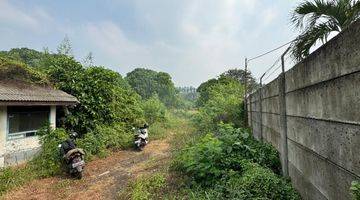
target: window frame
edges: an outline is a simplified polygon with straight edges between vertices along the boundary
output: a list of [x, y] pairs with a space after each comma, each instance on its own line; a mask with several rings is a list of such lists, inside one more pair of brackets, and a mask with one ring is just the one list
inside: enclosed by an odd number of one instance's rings
[[[6, 130], [6, 141], [11, 141], [18, 140], [35, 137], [37, 136], [37, 133], [39, 129], [37, 130], [31, 130], [18, 132], [14, 133], [10, 133], [10, 120], [9, 107], [11, 106], [7, 106], [7, 114], [6, 121], [7, 119]], [[48, 122], [50, 122], [51, 118], [51, 107], [49, 106], [43, 106], [49, 108], [48, 117]], [[16, 107], [35, 107], [33, 106], [13, 106]], [[30, 133], [34, 134], [30, 136], [25, 136]], [[27, 112], [17, 112], [20, 113], [29, 113]], [[20, 135], [22, 135], [22, 137], [16, 137]], [[41, 112], [40, 110], [39, 112]]]

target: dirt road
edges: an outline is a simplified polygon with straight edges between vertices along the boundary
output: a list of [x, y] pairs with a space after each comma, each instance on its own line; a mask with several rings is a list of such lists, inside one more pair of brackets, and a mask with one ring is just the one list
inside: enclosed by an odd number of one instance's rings
[[4, 199], [9, 200], [37, 200], [70, 199], [83, 200], [112, 199], [116, 199], [119, 191], [126, 186], [129, 181], [140, 175], [147, 173], [153, 173], [161, 169], [167, 161], [169, 157], [169, 142], [164, 140], [150, 142], [143, 152], [129, 151], [123, 151], [117, 152], [106, 158], [94, 160], [86, 165], [85, 173], [82, 180], [75, 180], [68, 177], [55, 177], [32, 181], [21, 187], [10, 192], [4, 196]]

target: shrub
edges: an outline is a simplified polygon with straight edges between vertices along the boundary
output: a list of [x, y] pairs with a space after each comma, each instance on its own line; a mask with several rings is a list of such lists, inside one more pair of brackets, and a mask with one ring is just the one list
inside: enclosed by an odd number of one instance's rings
[[62, 142], [68, 138], [68, 135], [64, 129], [51, 130], [48, 128], [42, 128], [38, 133], [42, 147], [40, 153], [32, 160], [31, 160], [29, 164], [32, 169], [36, 171], [37, 175], [40, 177], [46, 177], [58, 174], [62, 171], [62, 165], [61, 167], [62, 159], [59, 150], [59, 146]]
[[85, 151], [85, 158], [86, 160], [90, 160], [96, 155], [100, 157], [104, 157], [106, 156], [108, 152], [106, 148], [106, 145], [102, 136], [103, 135], [98, 134], [94, 134], [93, 132], [85, 134], [85, 135], [81, 138], [76, 141], [77, 146]]
[[153, 96], [147, 100], [144, 101], [142, 105], [142, 109], [143, 109], [146, 121], [150, 124], [150, 125], [155, 123], [156, 122], [164, 122], [166, 118], [165, 119], [166, 113], [166, 109], [165, 105], [161, 102], [157, 96]]
[[222, 147], [222, 142], [210, 134], [207, 134], [197, 143], [192, 146], [189, 146], [184, 149], [177, 155], [173, 164], [174, 168], [186, 174], [193, 179], [197, 183], [204, 185], [210, 185], [217, 181], [216, 180], [222, 176], [223, 172], [222, 160], [223, 156]]
[[354, 200], [360, 200], [360, 181], [353, 181], [351, 185], [350, 191], [351, 189], [352, 196]]
[[229, 124], [218, 124], [218, 130], [216, 134], [223, 143], [224, 154], [226, 155], [225, 159], [226, 159], [228, 165], [233, 169], [237, 166], [240, 161], [244, 159], [247, 159], [259, 164], [264, 167], [272, 169], [275, 173], [280, 174], [281, 169], [281, 165], [280, 161], [279, 154], [276, 149], [269, 144], [263, 143], [255, 140], [248, 130], [240, 128], [235, 128]]
[[109, 150], [116, 150], [128, 148], [132, 145], [133, 135], [130, 130], [130, 129], [126, 127], [124, 123], [116, 123], [109, 126], [107, 125], [97, 126], [94, 131], [86, 134], [81, 138], [76, 141], [79, 148], [83, 148], [86, 154], [86, 159], [91, 160], [95, 155], [102, 157], [106, 156]]
[[243, 162], [244, 174], [239, 174], [231, 175], [222, 188], [226, 189], [224, 193], [227, 199], [273, 199], [294, 200], [301, 199], [298, 193], [292, 188], [291, 184], [286, 181], [269, 170], [258, 165], [250, 162]]

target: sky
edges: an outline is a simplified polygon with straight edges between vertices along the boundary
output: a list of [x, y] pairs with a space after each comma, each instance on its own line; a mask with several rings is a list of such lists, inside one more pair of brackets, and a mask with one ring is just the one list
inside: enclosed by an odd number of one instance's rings
[[[75, 57], [80, 61], [91, 51], [94, 57], [94, 64], [110, 68], [124, 75], [136, 68], [141, 67], [169, 73], [177, 86], [197, 86], [208, 79], [213, 78], [225, 71], [234, 68], [244, 68], [244, 58], [251, 58], [283, 44], [295, 38], [298, 32], [292, 28], [289, 20], [291, 10], [300, 2], [293, 0], [104, 0], [100, 1], [90, 0], [64, 0], [60, 1], [46, 0], [0, 0], [0, 50], [9, 50], [13, 48], [27, 47], [41, 51], [46, 47], [55, 52], [58, 45], [66, 36], [70, 39]], [[256, 78], [260, 77], [274, 62], [287, 47], [249, 63], [249, 68]]]

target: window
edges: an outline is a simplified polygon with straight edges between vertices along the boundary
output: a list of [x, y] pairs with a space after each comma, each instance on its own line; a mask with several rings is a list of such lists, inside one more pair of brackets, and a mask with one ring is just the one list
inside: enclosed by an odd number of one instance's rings
[[8, 107], [8, 139], [15, 139], [28, 137], [36, 135], [37, 130], [48, 123], [49, 121], [50, 108], [45, 106], [37, 106], [33, 107], [25, 106], [18, 106], [14, 107]]

